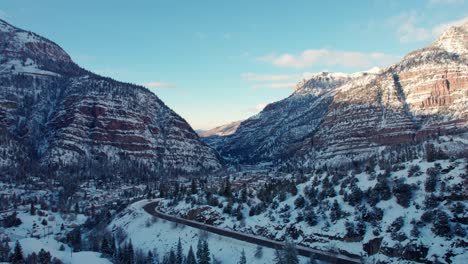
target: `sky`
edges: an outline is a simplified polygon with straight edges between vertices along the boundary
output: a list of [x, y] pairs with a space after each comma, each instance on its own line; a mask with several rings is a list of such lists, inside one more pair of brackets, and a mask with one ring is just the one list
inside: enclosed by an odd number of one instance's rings
[[175, 0], [86, 0], [74, 1], [52, 0], [0, 0], [0, 18], [18, 27], [32, 31], [50, 39], [64, 48], [79, 65], [96, 73], [122, 81], [144, 85], [156, 94], [170, 107], [184, 118], [196, 129], [207, 129], [230, 122], [245, 119], [257, 113], [267, 104], [289, 96], [294, 90], [296, 83], [312, 72], [329, 71], [353, 73], [376, 67], [383, 67], [396, 62], [409, 52], [429, 44], [449, 25], [468, 21], [468, 0], [367, 0], [344, 1], [338, 0], [316, 1], [238, 0], [234, 1], [212, 0], [185, 1]]

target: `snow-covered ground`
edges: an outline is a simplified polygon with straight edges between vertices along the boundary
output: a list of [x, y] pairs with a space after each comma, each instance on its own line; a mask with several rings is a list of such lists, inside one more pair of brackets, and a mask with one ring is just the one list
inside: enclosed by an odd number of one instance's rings
[[[467, 237], [461, 237], [457, 235], [444, 236], [436, 235], [433, 230], [433, 222], [427, 222], [421, 220], [423, 214], [429, 211], [440, 210], [449, 216], [451, 233], [453, 232], [456, 224], [455, 218], [462, 218], [468, 216], [466, 211], [460, 215], [453, 212], [455, 204], [461, 204], [468, 208], [468, 202], [455, 198], [449, 198], [454, 194], [461, 194], [467, 187], [462, 187], [467, 178], [466, 169], [467, 163], [464, 159], [452, 160], [438, 160], [434, 162], [428, 162], [423, 159], [416, 159], [411, 161], [399, 163], [400, 168], [391, 171], [386, 181], [388, 186], [392, 191], [391, 198], [387, 200], [382, 199], [373, 206], [369, 204], [367, 194], [377, 184], [377, 175], [386, 173], [376, 165], [374, 173], [363, 172], [342, 178], [332, 185], [336, 195], [332, 197], [325, 197], [320, 199], [317, 206], [309, 207], [307, 202], [305, 208], [296, 208], [295, 201], [299, 196], [308, 197], [304, 189], [314, 187], [316, 195], [323, 191], [324, 181], [330, 181], [332, 176], [325, 173], [311, 175], [307, 182], [297, 185], [297, 195], [288, 194], [284, 200], [275, 199], [277, 206], [268, 208], [264, 213], [248, 217], [251, 206], [244, 204], [242, 212], [245, 218], [241, 221], [237, 220], [235, 215], [224, 214], [222, 208], [203, 204], [199, 205], [183, 200], [172, 206], [170, 199], [164, 200], [165, 207], [160, 209], [168, 213], [183, 216], [199, 207], [201, 215], [217, 219], [213, 221], [219, 227], [255, 234], [271, 235], [281, 241], [287, 234], [287, 229], [293, 227], [300, 234], [295, 242], [314, 248], [328, 251], [336, 249], [342, 249], [357, 255], [368, 256], [362, 245], [375, 238], [383, 238], [381, 247], [396, 248], [407, 245], [423, 245], [428, 248], [426, 259], [443, 261], [444, 256], [450, 252], [454, 255], [451, 259], [454, 263], [468, 263], [468, 251], [459, 245], [467, 242]], [[394, 194], [395, 185], [399, 180], [412, 187], [409, 206], [405, 207], [399, 204]], [[362, 201], [355, 206], [350, 205], [344, 198], [343, 191], [349, 195], [352, 185], [342, 185], [345, 180], [353, 181], [363, 194]], [[365, 232], [361, 239], [351, 241], [346, 239], [346, 221], [356, 225], [360, 222], [365, 226]], [[425, 184], [428, 177], [427, 169], [439, 167], [435, 191], [431, 192], [426, 191]], [[298, 221], [297, 216], [309, 209], [313, 209], [317, 216], [317, 225], [311, 226], [305, 221]], [[404, 234], [405, 238], [398, 241], [392, 237], [389, 228], [396, 219], [401, 217], [404, 219], [403, 226], [398, 230], [398, 234]], [[383, 217], [375, 224], [368, 220], [362, 221], [363, 210], [370, 212], [375, 209], [382, 209]], [[343, 216], [335, 221], [331, 220], [331, 206], [335, 200], [339, 204]], [[434, 208], [426, 208], [425, 201], [431, 194], [441, 199]], [[366, 257], [370, 259], [395, 260], [383, 254], [379, 254]], [[415, 236], [411, 233], [414, 223], [418, 224], [419, 235]], [[416, 165], [420, 168], [418, 172], [411, 176], [408, 170]], [[223, 196], [216, 196], [225, 207], [228, 202]], [[259, 203], [257, 198], [253, 198], [251, 204]], [[467, 230], [466, 225], [461, 224], [461, 228]], [[234, 203], [231, 207], [236, 208], [238, 203]], [[204, 199], [197, 196], [195, 200]]]
[[[63, 262], [68, 264], [81, 264], [85, 263], [90, 264], [107, 264], [112, 263], [107, 259], [100, 257], [101, 253], [89, 251], [73, 252], [69, 247], [65, 245], [65, 250], [61, 251], [59, 249], [63, 244], [55, 240], [50, 236], [43, 238], [39, 239], [33, 238], [26, 238], [18, 239], [23, 249], [23, 254], [26, 256], [34, 252], [38, 252], [42, 249], [50, 252], [51, 256], [59, 259]], [[12, 242], [10, 247], [13, 248], [15, 242]]]
[[[274, 250], [266, 247], [262, 248], [263, 258], [255, 258], [256, 245], [210, 233], [204, 233], [198, 229], [155, 218], [147, 213], [141, 208], [149, 201], [145, 200], [131, 205], [120, 214], [116, 218], [109, 226], [110, 230], [115, 231], [118, 227], [122, 227], [128, 234], [127, 243], [130, 239], [135, 248], [141, 249], [145, 252], [156, 250], [160, 260], [171, 248], [175, 248], [180, 238], [184, 251], [186, 255], [191, 245], [195, 251], [200, 236], [206, 237], [208, 242], [211, 254], [218, 260], [226, 264], [237, 263], [244, 249], [248, 263], [268, 264], [273, 263], [274, 255]], [[307, 263], [308, 258], [300, 257], [301, 263]]]
[[[75, 226], [83, 224], [86, 220], [85, 216], [81, 214], [76, 215], [72, 214], [63, 215], [58, 213], [53, 213], [49, 211], [42, 211], [46, 214], [43, 216], [35, 215], [31, 215], [27, 209], [19, 210], [17, 217], [23, 222], [18, 227], [4, 228], [0, 227], [0, 238], [8, 237], [12, 240], [9, 244], [12, 251], [17, 240], [21, 245], [25, 259], [30, 254], [34, 252], [38, 253], [42, 249], [50, 252], [51, 256], [59, 259], [66, 264], [77, 264], [88, 263], [105, 264], [112, 263], [108, 260], [100, 257], [102, 253], [88, 251], [72, 252], [71, 248], [67, 245], [56, 240], [63, 236], [65, 231]], [[12, 213], [4, 213], [0, 215], [2, 218]], [[47, 221], [46, 225], [42, 224], [43, 220]], [[65, 250], [59, 250], [62, 245]], [[64, 230], [61, 229], [63, 223]]]

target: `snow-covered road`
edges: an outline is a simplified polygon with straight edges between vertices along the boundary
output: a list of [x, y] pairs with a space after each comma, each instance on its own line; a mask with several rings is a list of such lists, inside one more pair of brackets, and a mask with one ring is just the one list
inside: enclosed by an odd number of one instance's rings
[[[185, 225], [202, 230], [217, 234], [223, 236], [266, 247], [272, 248], [274, 249], [281, 248], [285, 245], [282, 242], [271, 240], [255, 236], [219, 228], [194, 221], [189, 220], [168, 215], [160, 212], [155, 209], [159, 202], [151, 202], [143, 206], [143, 209], [148, 213], [156, 217], [172, 222]], [[299, 255], [307, 257], [314, 255], [316, 259], [318, 259], [330, 263], [360, 263], [362, 262], [358, 256], [348, 256], [340, 254], [322, 251], [301, 246], [297, 247]]]

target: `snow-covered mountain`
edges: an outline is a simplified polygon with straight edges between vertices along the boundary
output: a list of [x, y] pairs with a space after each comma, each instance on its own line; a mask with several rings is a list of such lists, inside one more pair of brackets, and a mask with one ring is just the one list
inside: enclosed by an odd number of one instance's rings
[[235, 133], [238, 127], [242, 121], [234, 121], [236, 122], [231, 122], [231, 123], [219, 126], [212, 129], [206, 130], [199, 133], [199, 135], [202, 137], [219, 136], [226, 136]]
[[237, 121], [227, 124], [216, 127], [212, 129], [200, 132], [199, 135], [206, 144], [214, 148], [217, 146], [221, 145], [226, 136], [233, 135], [231, 134], [235, 133], [239, 126], [242, 122], [242, 119], [241, 121]]
[[[216, 153], [202, 142], [187, 122], [168, 107], [155, 95], [144, 87], [120, 82], [97, 75], [81, 68], [73, 62], [68, 54], [56, 44], [36, 34], [16, 28], [4, 21], [0, 20], [0, 138], [0, 165], [13, 174], [38, 173], [43, 169], [47, 173], [54, 171], [76, 171], [81, 169], [94, 174], [116, 175], [123, 174], [130, 175], [145, 171], [151, 173], [164, 172], [196, 172], [217, 170], [221, 167]], [[114, 166], [118, 160], [120, 165]]]
[[467, 150], [468, 114], [468, 24], [446, 30], [431, 46], [413, 52], [404, 57], [400, 62], [383, 69], [351, 74], [320, 73], [298, 84], [296, 91], [286, 99], [270, 104], [260, 113], [241, 123], [235, 133], [217, 141], [214, 145], [222, 156], [242, 162], [272, 161], [293, 156], [305, 158], [304, 162], [319, 161], [349, 162], [356, 159], [363, 159], [388, 147], [399, 145], [413, 145], [435, 136], [450, 135], [454, 143], [448, 147], [448, 151], [458, 152]]

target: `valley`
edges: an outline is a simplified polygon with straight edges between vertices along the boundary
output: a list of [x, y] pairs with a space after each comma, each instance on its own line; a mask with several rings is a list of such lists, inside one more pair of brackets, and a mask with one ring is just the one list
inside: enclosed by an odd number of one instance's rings
[[[144, 264], [275, 263], [279, 264], [352, 263], [468, 263], [468, 22], [449, 25], [431, 44], [411, 52], [395, 63], [353, 73], [321, 71], [307, 74], [287, 97], [269, 104], [248, 118], [198, 132], [149, 88], [103, 76], [83, 68], [58, 44], [37, 34], [14, 26], [0, 18], [0, 263], [29, 264], [91, 263]], [[247, 74], [253, 81], [261, 82], [269, 78], [289, 81], [292, 77], [284, 74], [274, 76]], [[273, 63], [293, 63], [294, 55], [284, 55]], [[153, 82], [147, 85], [176, 89], [176, 84]], [[208, 38], [198, 31], [199, 41]]]

